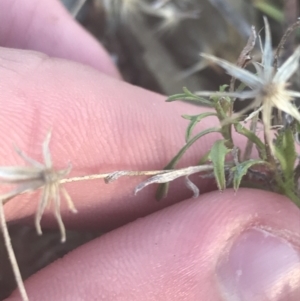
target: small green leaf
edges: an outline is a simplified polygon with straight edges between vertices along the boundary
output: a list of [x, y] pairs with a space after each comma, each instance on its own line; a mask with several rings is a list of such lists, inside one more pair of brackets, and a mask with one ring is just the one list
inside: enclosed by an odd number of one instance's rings
[[180, 94], [175, 94], [168, 97], [166, 101], [169, 102], [178, 100], [187, 99], [188, 97], [187, 95], [183, 93], [178, 93]]
[[[227, 96], [222, 96], [224, 97], [219, 97], [218, 103], [219, 103], [223, 110], [227, 118], [227, 114], [231, 108], [232, 102], [231, 98]], [[219, 91], [220, 92], [225, 92], [225, 91], [229, 86], [225, 84], [225, 85], [220, 86]]]
[[265, 145], [256, 134], [244, 127], [239, 123], [235, 123], [234, 125], [235, 129], [239, 134], [243, 135], [249, 139], [250, 141], [254, 143], [258, 151], [259, 155], [262, 160], [266, 160], [267, 157]]
[[199, 116], [197, 115], [182, 115], [183, 118], [187, 120], [192, 120], [195, 116]]
[[297, 153], [295, 147], [294, 135], [292, 129], [290, 128], [285, 128], [285, 129], [279, 132], [277, 138], [276, 136], [275, 144], [274, 149], [275, 147], [275, 154], [280, 163], [283, 173], [285, 180], [293, 180], [294, 174], [294, 169], [297, 158]]
[[184, 86], [183, 91], [185, 93], [176, 94], [168, 97], [166, 101], [169, 102], [179, 100], [185, 100], [192, 101], [197, 103], [204, 104], [209, 106], [213, 106], [213, 103], [210, 101], [206, 99], [201, 97], [194, 94], [186, 88]]
[[209, 159], [213, 162], [214, 168], [214, 174], [218, 187], [220, 191], [224, 190], [226, 188], [225, 167], [225, 160], [226, 156], [231, 150], [226, 147], [225, 145], [226, 141], [224, 140], [217, 140], [212, 147], [210, 152]]
[[221, 85], [219, 88], [219, 92], [223, 92], [230, 86], [227, 84], [223, 84], [225, 85]]
[[187, 89], [189, 88], [183, 87], [183, 91], [186, 95], [193, 96], [197, 96], [189, 90]]
[[295, 147], [293, 130], [289, 127], [287, 127], [280, 131], [279, 131], [277, 136], [275, 140], [274, 151], [275, 149], [275, 155], [279, 162], [280, 163], [281, 171], [276, 178], [276, 183], [279, 189], [279, 192], [287, 196], [299, 206], [300, 204], [300, 199], [296, 192], [297, 190], [297, 183], [295, 180], [295, 174], [294, 170], [297, 157], [297, 153]]
[[[209, 128], [201, 132], [196, 135], [186, 143], [172, 160], [166, 165], [164, 169], [173, 169], [178, 162], [186, 151], [199, 139], [204, 136], [210, 133], [216, 132], [220, 132], [220, 128]], [[165, 183], [160, 185], [156, 193], [156, 199], [159, 200], [167, 195], [169, 183]]]
[[232, 168], [231, 169], [234, 175], [233, 176], [233, 189], [237, 191], [240, 185], [242, 179], [247, 173], [249, 168], [250, 168], [255, 165], [260, 164], [266, 164], [266, 162], [262, 160], [256, 159], [258, 160], [251, 159], [247, 161], [245, 161]]
[[208, 112], [197, 115], [190, 116], [188, 115], [183, 115], [182, 117], [186, 119], [190, 120], [190, 122], [186, 131], [185, 140], [187, 143], [190, 139], [192, 134], [192, 132], [194, 128], [197, 124], [198, 123], [203, 119], [210, 116], [217, 116], [217, 114], [213, 112]]
[[232, 122], [226, 122], [224, 124], [224, 121], [228, 119], [228, 115], [227, 114], [230, 107], [230, 105], [228, 102], [226, 105], [222, 104], [221, 98], [220, 101], [216, 102], [215, 105], [215, 109], [217, 113], [217, 116], [222, 126], [222, 127], [221, 133], [223, 137], [227, 142], [226, 143], [229, 148], [231, 148], [233, 147], [232, 136], [232, 129], [231, 131], [232, 126]]
[[[213, 95], [210, 98], [216, 103], [217, 101], [218, 103], [220, 99], [223, 98], [224, 98], [230, 101], [230, 98], [228, 97], [226, 97]], [[218, 93], [220, 93], [225, 92], [225, 91], [229, 86], [226, 84], [221, 86], [220, 85]]]
[[228, 118], [228, 117], [225, 111], [224, 110], [224, 109], [220, 102], [218, 102], [220, 101], [216, 102], [215, 107], [215, 111], [216, 109], [217, 115], [218, 117], [221, 122]]
[[223, 97], [221, 98], [220, 98], [219, 102], [222, 107], [224, 112], [225, 112], [226, 116], [227, 116], [228, 113], [231, 108], [232, 102], [231, 98], [229, 97]]
[[[222, 121], [228, 118], [227, 114], [231, 106], [231, 99], [230, 97], [220, 96], [216, 96], [212, 95], [211, 98], [214, 102], [215, 103], [215, 107], [219, 120]], [[219, 87], [219, 93], [221, 93], [225, 91], [228, 86], [229, 85], [224, 85]]]
[[174, 168], [183, 155], [197, 140], [206, 135], [215, 132], [220, 132], [220, 128], [209, 128], [201, 132], [196, 135], [185, 144], [177, 154], [170, 162], [165, 168], [166, 169], [170, 169]]

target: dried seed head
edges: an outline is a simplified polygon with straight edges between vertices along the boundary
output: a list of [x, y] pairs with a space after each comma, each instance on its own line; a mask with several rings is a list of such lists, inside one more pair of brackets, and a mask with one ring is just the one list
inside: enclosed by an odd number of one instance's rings
[[300, 97], [300, 93], [295, 91], [287, 90], [288, 85], [287, 82], [299, 67], [300, 47], [298, 47], [290, 58], [275, 72], [273, 65], [274, 60], [271, 42], [271, 36], [268, 21], [264, 17], [265, 27], [265, 42], [263, 52], [262, 64], [254, 63], [258, 75], [256, 75], [244, 69], [234, 65], [226, 61], [210, 55], [202, 55], [214, 62], [226, 70], [230, 75], [246, 84], [253, 91], [231, 92], [223, 92], [217, 93], [206, 91], [197, 92], [196, 94], [201, 96], [216, 95], [233, 97], [237, 97], [242, 100], [247, 99], [254, 98], [254, 101], [241, 111], [233, 115], [230, 120], [239, 118], [250, 110], [255, 109], [253, 116], [260, 111], [262, 112], [262, 118], [265, 130], [267, 142], [273, 152], [273, 144], [271, 140], [271, 135], [270, 131], [271, 127], [272, 109], [275, 108], [290, 115], [300, 122], [300, 114], [298, 110], [292, 102], [295, 97]]
[[36, 190], [40, 188], [42, 189], [42, 195], [37, 210], [35, 218], [35, 224], [38, 234], [41, 236], [42, 232], [40, 224], [42, 216], [47, 206], [53, 205], [54, 213], [58, 223], [61, 234], [61, 240], [63, 243], [66, 239], [65, 229], [60, 212], [60, 192], [63, 194], [68, 204], [70, 210], [75, 214], [77, 211], [67, 191], [60, 185], [62, 180], [68, 175], [71, 169], [71, 164], [65, 169], [56, 171], [53, 167], [49, 147], [51, 133], [49, 132], [43, 144], [43, 149], [44, 165], [36, 161], [29, 157], [20, 150], [16, 149], [17, 152], [22, 159], [32, 166], [20, 167], [0, 167], [0, 183], [17, 184], [16, 188], [0, 197], [3, 203], [4, 203], [16, 196], [23, 193]]

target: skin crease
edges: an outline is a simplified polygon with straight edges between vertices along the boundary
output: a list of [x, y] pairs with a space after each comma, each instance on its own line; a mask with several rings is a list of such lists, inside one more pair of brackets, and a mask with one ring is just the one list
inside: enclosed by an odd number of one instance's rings
[[[67, 228], [115, 230], [79, 248], [30, 278], [25, 284], [31, 300], [210, 300], [215, 301], [222, 300], [215, 277], [215, 267], [218, 260], [238, 235], [253, 225], [265, 228], [291, 242], [297, 250], [300, 245], [300, 213], [292, 203], [282, 196], [257, 190], [241, 189], [236, 195], [231, 189], [222, 193], [216, 192], [204, 193], [214, 187], [196, 177], [196, 184], [201, 188], [201, 196], [197, 199], [182, 201], [190, 196], [190, 192], [182, 188], [180, 181], [173, 185], [168, 198], [158, 203], [154, 199], [155, 186], [147, 188], [135, 197], [132, 191], [141, 178], [122, 179], [108, 185], [100, 181], [65, 185], [80, 213], [73, 215], [68, 213], [64, 203], [62, 211]], [[46, 1], [39, 5], [34, 0], [19, 4], [24, 6], [23, 23], [19, 20], [9, 28], [0, 27], [0, 42], [2, 46], [38, 50], [46, 53], [0, 48], [0, 124], [1, 130], [0, 166], [7, 165], [24, 164], [13, 151], [13, 143], [34, 158], [41, 160], [41, 143], [51, 127], [53, 134], [50, 146], [54, 164], [59, 168], [64, 168], [70, 160], [73, 165], [72, 176], [126, 169], [142, 170], [161, 169], [184, 144], [184, 133], [187, 123], [179, 116], [183, 114], [195, 114], [195, 107], [179, 103], [167, 104], [164, 97], [124, 83], [111, 77], [114, 68], [104, 50], [76, 25], [55, 1]], [[34, 8], [44, 15], [60, 15], [62, 25], [70, 35], [67, 43], [54, 50], [51, 41], [40, 43], [43, 33], [32, 29], [39, 27], [31, 26], [27, 35], [21, 37], [22, 25], [30, 18], [32, 24], [39, 24], [39, 14], [32, 13]], [[5, 205], [7, 220], [27, 219], [31, 222], [39, 196], [34, 194], [16, 198]], [[195, 164], [198, 158], [207, 151], [219, 136], [211, 135], [206, 137], [185, 156], [181, 165]], [[5, 20], [10, 20], [16, 12], [14, 1], [0, 1], [0, 12], [6, 9]], [[47, 211], [43, 227], [57, 227], [52, 214]], [[218, 125], [213, 118], [202, 121], [201, 128]], [[91, 41], [88, 47], [80, 50], [69, 45], [75, 39], [79, 46]], [[95, 64], [85, 61], [92, 53]], [[18, 300], [18, 291], [8, 300]], [[242, 146], [243, 140], [237, 135], [238, 144]], [[58, 36], [55, 30], [52, 35], [49, 28], [49, 36]], [[72, 62], [72, 60], [90, 65], [86, 66]], [[70, 62], [53, 57], [69, 58]], [[36, 47], [40, 44], [44, 49]]]

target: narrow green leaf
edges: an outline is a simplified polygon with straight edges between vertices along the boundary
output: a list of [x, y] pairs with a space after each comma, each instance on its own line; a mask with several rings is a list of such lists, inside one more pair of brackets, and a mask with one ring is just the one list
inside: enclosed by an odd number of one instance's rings
[[222, 107], [224, 112], [225, 112], [225, 113], [227, 117], [227, 113], [228, 114], [232, 104], [232, 101], [230, 97], [223, 97], [221, 98], [220, 98], [219, 102]]
[[278, 136], [276, 137], [275, 144], [274, 149], [275, 147], [275, 154], [280, 163], [283, 173], [285, 180], [292, 180], [294, 176], [294, 169], [297, 158], [297, 153], [295, 147], [294, 135], [292, 129], [290, 128], [286, 128], [278, 133]]
[[[182, 157], [185, 152], [199, 139], [204, 136], [210, 133], [216, 132], [220, 132], [220, 128], [209, 128], [201, 132], [196, 135], [186, 143], [172, 160], [166, 165], [164, 169], [173, 169], [178, 162]], [[160, 185], [156, 193], [156, 199], [159, 200], [162, 198], [166, 197], [168, 190], [169, 183], [165, 183]]]
[[199, 139], [204, 136], [211, 133], [216, 132], [220, 132], [220, 128], [209, 128], [201, 132], [196, 135], [190, 140], [185, 144], [177, 154], [170, 162], [165, 168], [166, 169], [173, 169], [178, 162], [186, 151]]
[[169, 102], [177, 100], [180, 100], [188, 98], [188, 96], [186, 94], [182, 93], [178, 94], [175, 94], [168, 97], [166, 101]]
[[227, 84], [223, 84], [225, 85], [221, 85], [219, 88], [219, 91], [222, 92], [223, 92], [230, 86]]
[[209, 159], [213, 162], [214, 168], [214, 174], [218, 187], [220, 191], [224, 190], [226, 188], [225, 167], [225, 161], [226, 155], [231, 151], [225, 145], [226, 141], [224, 140], [217, 140], [212, 147], [210, 152]]
[[206, 105], [211, 107], [214, 105], [211, 102], [203, 98], [198, 97], [198, 98], [191, 97], [187, 96], [184, 94], [178, 94], [170, 97], [165, 101], [170, 102], [178, 100], [190, 101], [194, 102], [198, 104], [201, 104]]
[[199, 116], [197, 115], [182, 115], [182, 119], [183, 118], [187, 120], [192, 120], [195, 116]]
[[[228, 118], [227, 114], [231, 106], [231, 98], [227, 96], [211, 96], [211, 100], [212, 98], [215, 104], [215, 108], [218, 115], [219, 120], [222, 121]], [[228, 85], [222, 85], [221, 87], [220, 85], [219, 91], [220, 93], [225, 92], [226, 88], [227, 90]]]
[[197, 124], [198, 123], [203, 119], [210, 116], [217, 116], [217, 114], [213, 112], [206, 112], [201, 114], [192, 116], [187, 115], [183, 115], [183, 118], [190, 120], [190, 122], [186, 131], [185, 140], [187, 142], [190, 140], [192, 133], [193, 130]]
[[218, 102], [217, 101], [215, 105], [215, 109], [217, 113], [217, 115], [218, 117], [221, 122], [228, 118], [228, 117], [226, 113], [223, 108], [223, 107], [219, 101]]
[[187, 95], [196, 97], [194, 96], [198, 97], [196, 95], [189, 90], [188, 89], [187, 87], [183, 87], [183, 92]]
[[288, 182], [283, 180], [282, 178], [277, 176], [276, 179], [276, 183], [278, 190], [278, 192], [286, 196], [291, 200], [300, 208], [300, 200], [299, 195], [296, 190], [295, 187], [295, 185], [288, 185], [292, 182], [290, 181]]
[[170, 102], [178, 100], [185, 100], [192, 101], [197, 103], [204, 104], [209, 106], [213, 106], [213, 103], [210, 101], [206, 99], [194, 94], [186, 88], [184, 86], [183, 91], [184, 93], [177, 94], [169, 96], [166, 101], [169, 102]]
[[243, 135], [249, 139], [250, 141], [254, 143], [258, 151], [259, 155], [262, 160], [266, 160], [266, 158], [267, 158], [265, 145], [256, 134], [244, 127], [239, 123], [235, 123], [234, 125], [235, 129], [239, 134]]
[[266, 164], [266, 162], [262, 160], [256, 159], [258, 160], [251, 159], [247, 161], [245, 161], [230, 169], [234, 173], [233, 178], [233, 189], [237, 191], [240, 185], [242, 179], [247, 173], [249, 168], [250, 168], [255, 165], [262, 164]]
[[230, 107], [230, 103], [228, 103], [225, 99], [225, 103], [220, 97], [220, 101], [216, 102], [215, 105], [215, 109], [217, 113], [217, 116], [222, 126], [222, 130], [221, 131], [223, 138], [227, 141], [226, 143], [229, 148], [232, 148], [233, 146], [232, 135], [232, 122], [226, 123], [227, 122], [224, 123], [225, 120], [228, 119], [228, 115], [227, 114]]
[[271, 2], [270, 4], [270, 1], [262, 0], [258, 0], [254, 1], [254, 7], [255, 7], [261, 11], [263, 13], [277, 21], [277, 22], [282, 23], [284, 22], [285, 16], [284, 18], [284, 13]]
[[297, 153], [295, 147], [294, 134], [292, 129], [289, 127], [278, 132], [278, 134], [275, 140], [274, 151], [275, 149], [275, 155], [279, 162], [281, 168], [281, 172], [277, 175], [276, 180], [279, 190], [279, 192], [287, 196], [299, 206], [300, 202], [300, 199], [296, 192], [297, 188], [297, 183], [295, 180], [295, 173], [294, 169], [297, 158]]
[[[212, 95], [210, 98], [216, 103], [216, 102], [220, 102], [218, 101], [225, 96], [220, 96]], [[226, 84], [222, 85], [219, 88], [219, 89], [218, 93], [225, 92], [225, 90], [230, 86]], [[230, 98], [228, 97], [226, 97], [224, 98], [226, 99], [230, 101]]]
[[178, 94], [175, 94], [168, 97], [166, 101], [169, 102], [173, 101], [178, 100], [186, 99], [193, 100], [196, 98], [185, 95], [187, 94], [182, 93]]

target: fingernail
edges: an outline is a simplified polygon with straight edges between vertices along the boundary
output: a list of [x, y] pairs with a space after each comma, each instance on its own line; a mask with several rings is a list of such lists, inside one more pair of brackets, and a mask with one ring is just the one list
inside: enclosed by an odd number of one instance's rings
[[259, 229], [249, 229], [240, 235], [234, 243], [228, 253], [223, 255], [218, 264], [216, 272], [220, 287], [221, 294], [224, 300], [245, 301], [261, 301], [265, 300], [276, 301], [281, 301], [285, 300], [294, 301], [300, 301], [300, 254], [289, 242], [266, 231]]

